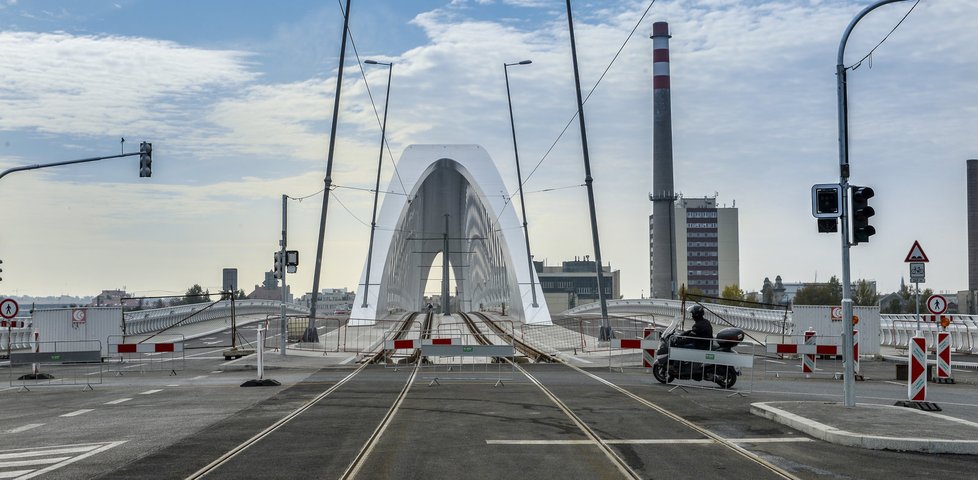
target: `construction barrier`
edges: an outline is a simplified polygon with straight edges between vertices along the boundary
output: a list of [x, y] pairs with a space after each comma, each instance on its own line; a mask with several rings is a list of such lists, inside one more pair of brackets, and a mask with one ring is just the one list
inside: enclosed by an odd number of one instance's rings
[[[661, 343], [659, 332], [654, 329], [647, 328], [642, 332], [643, 338], [634, 338], [612, 339], [609, 346], [609, 369], [617, 369], [624, 373], [626, 369], [641, 368], [644, 372], [649, 372], [655, 359], [655, 352], [659, 347]], [[633, 350], [641, 350], [641, 356], [635, 355]]]
[[937, 375], [935, 381], [938, 383], [955, 383], [951, 373], [951, 334], [945, 331], [938, 334], [937, 359]]
[[129, 372], [168, 371], [171, 376], [185, 369], [184, 336], [179, 334], [159, 334], [154, 336], [132, 336], [112, 335], [107, 338], [108, 355], [107, 370], [120, 375]]
[[[714, 339], [706, 350], [694, 348], [670, 346], [668, 351], [670, 372], [678, 371], [677, 381], [690, 380], [695, 383], [685, 383], [676, 385], [676, 387], [689, 387], [709, 389], [713, 390], [722, 388], [716, 382], [709, 383], [705, 380], [699, 380], [696, 376], [697, 363], [715, 368], [715, 376], [722, 377], [739, 373], [737, 382], [740, 386], [735, 393], [743, 393], [751, 391], [753, 387], [753, 374], [755, 353], [753, 344], [743, 343], [737, 347], [741, 351], [727, 351], [718, 349], [717, 340]], [[698, 340], [694, 337], [677, 336], [670, 340], [676, 343], [683, 344], [690, 340]], [[750, 370], [750, 375], [747, 379], [743, 378], [743, 369]], [[741, 388], [745, 380], [749, 382], [747, 389]], [[749, 353], [743, 352], [750, 349]]]
[[909, 401], [926, 401], [926, 396], [927, 383], [926, 376], [927, 366], [926, 347], [925, 338], [918, 336], [914, 336], [910, 342], [909, 354], [908, 397]]
[[11, 387], [20, 387], [25, 390], [40, 386], [62, 386], [83, 385], [90, 389], [95, 384], [102, 384], [103, 368], [101, 353], [102, 345], [98, 340], [77, 340], [73, 341], [42, 342], [37, 341], [31, 351], [11, 352], [10, 356], [9, 377]]
[[[816, 360], [817, 356], [836, 356], [842, 353], [840, 336], [819, 335], [811, 329], [802, 335], [777, 336], [773, 337], [781, 342], [772, 341], [770, 336], [765, 338], [766, 352], [770, 354], [776, 354], [781, 358], [777, 360], [769, 358], [765, 359], [765, 374], [773, 374], [777, 377], [787, 374], [803, 374], [807, 378], [825, 374], [833, 376], [837, 374], [818, 369]], [[786, 362], [797, 355], [801, 358], [800, 370]], [[785, 368], [771, 367], [772, 364], [777, 365], [786, 365]]]

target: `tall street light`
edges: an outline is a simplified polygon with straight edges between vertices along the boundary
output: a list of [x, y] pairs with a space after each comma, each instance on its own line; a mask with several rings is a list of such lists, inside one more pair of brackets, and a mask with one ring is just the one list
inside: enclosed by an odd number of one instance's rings
[[517, 143], [515, 131], [515, 127], [508, 75], [508, 67], [518, 65], [527, 65], [532, 63], [531, 59], [513, 63], [504, 63], [504, 70], [509, 111], [514, 148], [514, 153], [519, 184], [518, 191], [520, 199], [526, 247], [527, 258], [529, 270], [530, 287], [532, 298], [532, 307], [539, 308], [535, 291], [534, 270], [530, 249], [528, 230], [527, 226], [525, 202], [522, 187], [523, 184], [521, 174]]
[[366, 272], [364, 285], [362, 307], [368, 307], [368, 294], [370, 283], [370, 276], [373, 246], [376, 223], [376, 217], [382, 166], [382, 162], [386, 138], [386, 125], [393, 63], [378, 62], [373, 60], [365, 60], [364, 63], [374, 65], [383, 65], [387, 66], [389, 71], [385, 99], [384, 113], [382, 123], [382, 132], [378, 162], [376, 181], [374, 192], [373, 211], [372, 215], [370, 236], [368, 246], [368, 255], [366, 267]]
[[844, 57], [847, 41], [856, 24], [871, 11], [881, 6], [903, 0], [879, 0], [866, 7], [853, 18], [845, 30], [838, 49], [836, 70], [837, 76], [838, 125], [839, 133], [839, 152], [841, 200], [841, 210], [842, 276], [842, 286], [843, 294], [842, 301], [844, 332], [843, 345], [845, 363], [843, 391], [845, 407], [855, 407], [854, 339], [854, 330], [852, 320], [853, 302], [851, 296], [850, 265], [850, 250], [848, 216], [848, 204], [850, 167], [849, 163], [848, 144], [847, 75], [848, 67], [844, 67]]

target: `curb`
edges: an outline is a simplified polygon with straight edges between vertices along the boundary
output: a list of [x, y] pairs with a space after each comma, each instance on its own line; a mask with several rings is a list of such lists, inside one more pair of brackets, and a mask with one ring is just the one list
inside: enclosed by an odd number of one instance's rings
[[[817, 439], [840, 445], [877, 450], [914, 451], [918, 452], [978, 455], [978, 440], [954, 440], [931, 438], [906, 438], [859, 434], [832, 427], [770, 405], [778, 402], [760, 402], [751, 404], [750, 413], [798, 430]], [[875, 408], [895, 409], [916, 414], [928, 415], [927, 413], [902, 407], [862, 404], [859, 406]]]

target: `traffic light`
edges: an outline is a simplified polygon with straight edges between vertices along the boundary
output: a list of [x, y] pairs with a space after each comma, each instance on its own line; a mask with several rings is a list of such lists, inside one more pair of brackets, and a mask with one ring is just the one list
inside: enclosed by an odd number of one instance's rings
[[875, 196], [872, 187], [862, 186], [851, 186], [852, 209], [851, 213], [852, 219], [852, 234], [853, 244], [856, 244], [869, 242], [870, 237], [876, 233], [875, 228], [869, 224], [870, 217], [874, 216], [875, 212], [874, 208], [868, 205], [869, 199]]
[[151, 177], [152, 171], [151, 172], [152, 162], [152, 144], [148, 142], [141, 142], [140, 147], [140, 153], [139, 176], [142, 177]]
[[812, 213], [818, 222], [818, 233], [832, 233], [838, 231], [838, 219], [841, 215], [842, 197], [841, 193], [842, 191], [840, 184], [817, 184], [812, 186]]
[[281, 256], [281, 252], [274, 252], [273, 277], [277, 279], [281, 279], [283, 275], [283, 264]]

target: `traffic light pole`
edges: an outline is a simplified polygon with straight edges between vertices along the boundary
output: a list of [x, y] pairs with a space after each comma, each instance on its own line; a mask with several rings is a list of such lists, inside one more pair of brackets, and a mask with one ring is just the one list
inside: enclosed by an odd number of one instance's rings
[[853, 18], [845, 30], [839, 46], [836, 66], [837, 78], [840, 181], [842, 200], [841, 216], [842, 272], [842, 287], [843, 293], [842, 304], [844, 329], [843, 346], [845, 360], [843, 394], [845, 407], [855, 407], [855, 387], [853, 323], [853, 310], [850, 274], [850, 249], [851, 245], [849, 240], [848, 205], [850, 166], [848, 156], [848, 125], [846, 68], [844, 62], [846, 43], [855, 25], [872, 10], [884, 5], [905, 0], [879, 0], [873, 4], [866, 7]]
[[280, 241], [281, 247], [280, 251], [282, 288], [280, 338], [280, 344], [281, 356], [286, 356], [287, 338], [287, 306], [286, 308], [287, 298], [286, 275], [288, 270], [286, 257], [287, 239], [287, 195], [282, 194], [282, 236]]
[[133, 152], [116, 155], [97, 157], [57, 162], [42, 164], [36, 164], [9, 168], [0, 173], [0, 179], [1, 179], [8, 174], [20, 171], [32, 170], [57, 166], [85, 163], [109, 159], [133, 156], [139, 155], [143, 152]]

